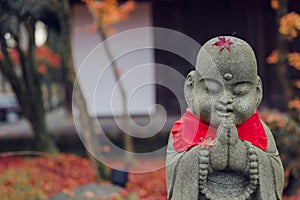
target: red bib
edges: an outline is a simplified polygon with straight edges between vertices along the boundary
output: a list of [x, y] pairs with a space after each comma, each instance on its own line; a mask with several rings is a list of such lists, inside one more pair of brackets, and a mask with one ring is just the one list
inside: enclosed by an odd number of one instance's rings
[[[176, 121], [172, 129], [173, 145], [176, 151], [180, 152], [188, 150], [192, 147], [197, 145], [205, 139], [210, 137], [215, 139], [217, 129], [210, 126], [193, 113], [186, 111], [186, 113], [182, 116], [180, 120]], [[267, 147], [268, 140], [267, 139], [266, 133], [258, 115], [258, 111], [256, 111], [250, 118], [240, 125], [237, 126], [238, 134], [240, 139], [248, 141], [257, 147], [265, 151]]]

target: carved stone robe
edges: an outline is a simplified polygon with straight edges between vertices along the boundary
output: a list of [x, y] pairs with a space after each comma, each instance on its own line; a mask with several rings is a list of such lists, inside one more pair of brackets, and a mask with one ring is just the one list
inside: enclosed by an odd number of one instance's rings
[[[200, 171], [199, 166], [199, 154], [200, 148], [199, 146], [195, 146], [188, 150], [183, 152], [177, 152], [173, 146], [172, 141], [173, 141], [172, 134], [170, 134], [168, 145], [166, 166], [167, 172], [167, 178], [168, 200], [200, 200], [207, 198], [200, 195], [199, 190], [199, 175]], [[284, 172], [277, 148], [272, 134], [269, 128], [262, 122], [268, 139], [267, 149], [264, 151], [257, 147], [252, 145], [257, 153], [258, 157], [259, 183], [255, 192], [252, 194], [250, 199], [261, 200], [281, 200], [282, 196], [284, 176]]]

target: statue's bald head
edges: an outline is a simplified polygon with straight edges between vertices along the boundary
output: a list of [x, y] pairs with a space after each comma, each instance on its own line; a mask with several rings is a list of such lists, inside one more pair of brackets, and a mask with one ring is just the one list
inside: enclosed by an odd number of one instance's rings
[[206, 121], [211, 123], [216, 126], [221, 122], [223, 117], [230, 116], [234, 118], [235, 124], [241, 124], [251, 116], [257, 110], [262, 98], [262, 87], [261, 80], [257, 75], [257, 64], [254, 52], [248, 43], [236, 37], [224, 36], [214, 38], [205, 43], [198, 53], [196, 65], [196, 70], [190, 72], [185, 81], [185, 95], [188, 105], [188, 109], [195, 114]]
[[[242, 80], [255, 80], [257, 75], [257, 65], [255, 55], [252, 49], [248, 43], [238, 38], [229, 36], [221, 37], [216, 37], [206, 42], [200, 50], [197, 57], [196, 66], [196, 70], [204, 77], [218, 78], [214, 76], [220, 75], [223, 76], [230, 71], [233, 77]], [[220, 51], [220, 47], [214, 44], [219, 41], [223, 37], [227, 42], [228, 40], [233, 43], [228, 45], [230, 49], [224, 48]]]

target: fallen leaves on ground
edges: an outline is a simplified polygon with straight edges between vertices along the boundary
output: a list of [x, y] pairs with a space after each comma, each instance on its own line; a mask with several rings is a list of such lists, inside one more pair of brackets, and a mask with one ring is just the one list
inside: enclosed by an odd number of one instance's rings
[[[4, 181], [0, 182], [0, 189], [1, 199], [4, 199], [4, 193], [12, 197], [14, 190], [10, 190], [9, 194], [6, 192], [7, 188], [18, 187], [25, 183], [34, 187], [30, 189], [37, 189], [47, 196], [49, 196], [62, 191], [70, 191], [74, 188], [85, 184], [95, 182], [95, 177], [92, 171], [92, 166], [89, 160], [70, 154], [59, 154], [51, 156], [30, 158], [16, 157], [4, 157], [0, 158], [0, 180], [5, 177], [7, 183], [12, 183], [6, 186]], [[10, 198], [15, 199], [21, 200], [21, 198]], [[16, 177], [20, 177], [17, 180]]]
[[[76, 187], [91, 183], [97, 182], [93, 173], [92, 166], [88, 159], [76, 156], [72, 154], [58, 154], [53, 156], [41, 157], [34, 157], [30, 158], [22, 157], [0, 157], [0, 200], [11, 200], [15, 199], [22, 200], [26, 200], [30, 199], [35, 200], [43, 200], [50, 196], [59, 192], [63, 192], [74, 195], [72, 191]], [[121, 200], [131, 199], [146, 200], [155, 200], [166, 199], [167, 195], [166, 186], [166, 179], [165, 168], [164, 168], [144, 173], [129, 173], [129, 180], [125, 188], [120, 191], [120, 194], [113, 196], [109, 199]], [[283, 197], [284, 200], [295, 200], [300, 199], [299, 196], [294, 196], [290, 197]], [[94, 197], [94, 193], [86, 191], [85, 196], [88, 198]], [[161, 162], [164, 160], [156, 161], [158, 160], [152, 161], [150, 158], [146, 165], [156, 162]], [[146, 166], [137, 164], [135, 167]]]

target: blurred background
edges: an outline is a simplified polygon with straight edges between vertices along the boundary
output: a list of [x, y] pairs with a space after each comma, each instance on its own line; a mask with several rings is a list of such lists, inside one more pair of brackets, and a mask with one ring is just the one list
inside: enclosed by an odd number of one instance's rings
[[[138, 0], [134, 1], [98, 0], [18, 0], [12, 1], [0, 0], [0, 178], [0, 199], [7, 199], [122, 199], [166, 199], [164, 160], [165, 153], [139, 159], [125, 152], [146, 153], [164, 149], [174, 122], [179, 118], [186, 108], [183, 92], [183, 82], [185, 77], [194, 67], [197, 52], [200, 46], [213, 37], [232, 34], [247, 41], [254, 49], [259, 69], [259, 74], [263, 81], [263, 99], [260, 109], [261, 117], [271, 128], [277, 143], [285, 169], [285, 182], [284, 199], [297, 199], [300, 191], [299, 123], [300, 119], [300, 36], [300, 2], [296, 0], [222, 0]], [[192, 39], [198, 45], [189, 45], [184, 38], [161, 34], [152, 29], [136, 29], [146, 27], [160, 27], [181, 33]], [[188, 55], [188, 60], [173, 52], [158, 48], [161, 44], [172, 46], [183, 51]], [[151, 47], [135, 51], [131, 50], [133, 44], [141, 44]], [[125, 150], [123, 155], [114, 150], [115, 146]], [[120, 55], [122, 49], [129, 49], [128, 53]], [[164, 70], [161, 65], [168, 66], [168, 70]], [[135, 86], [148, 84], [139, 88]]]

